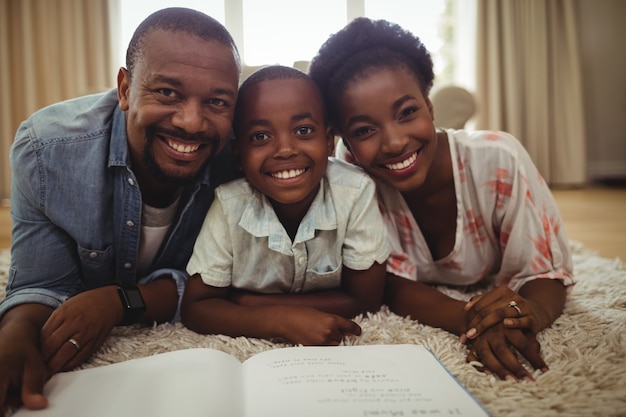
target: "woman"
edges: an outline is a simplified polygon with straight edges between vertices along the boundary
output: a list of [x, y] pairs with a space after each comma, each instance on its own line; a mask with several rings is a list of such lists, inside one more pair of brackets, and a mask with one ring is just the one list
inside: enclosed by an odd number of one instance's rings
[[[566, 297], [566, 286], [573, 284], [571, 255], [556, 205], [546, 184], [522, 146], [513, 136], [502, 132], [440, 130], [435, 128], [433, 107], [428, 95], [434, 79], [433, 66], [429, 53], [417, 37], [393, 23], [359, 18], [328, 39], [312, 62], [309, 71], [325, 96], [334, 127], [349, 150], [349, 158], [375, 179], [392, 249], [387, 268], [386, 302], [393, 311], [432, 326], [440, 327], [461, 336], [461, 341], [470, 345], [468, 362], [480, 361], [479, 367], [504, 379], [532, 379], [532, 375], [521, 363], [514, 350], [524, 356], [534, 368], [546, 371], [547, 367], [540, 354], [536, 334], [550, 325], [562, 312]], [[444, 284], [464, 288], [484, 287], [485, 292], [466, 302], [453, 299], [434, 288], [431, 284]]]

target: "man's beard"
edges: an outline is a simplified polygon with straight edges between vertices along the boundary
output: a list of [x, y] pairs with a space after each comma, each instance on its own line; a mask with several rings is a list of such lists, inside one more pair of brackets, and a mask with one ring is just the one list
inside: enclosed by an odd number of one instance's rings
[[[194, 135], [187, 134], [186, 132], [178, 130], [171, 130], [161, 129], [151, 126], [146, 130], [146, 144], [143, 154], [143, 161], [149, 172], [153, 175], [154, 179], [160, 182], [180, 186], [192, 184], [199, 178], [216, 155], [216, 151], [219, 145], [220, 141], [219, 137], [210, 137], [198, 134]], [[157, 135], [167, 136], [190, 142], [199, 143], [203, 146], [207, 145], [211, 147], [211, 155], [202, 165], [198, 171], [184, 175], [176, 175], [166, 171], [159, 166], [154, 155], [154, 142], [158, 140]], [[184, 165], [186, 162], [180, 161], [180, 165]]]

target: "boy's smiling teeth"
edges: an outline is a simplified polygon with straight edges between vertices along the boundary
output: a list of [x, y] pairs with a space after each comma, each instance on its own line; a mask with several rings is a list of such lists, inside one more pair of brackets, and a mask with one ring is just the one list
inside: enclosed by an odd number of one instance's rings
[[400, 170], [406, 168], [411, 165], [416, 161], [417, 157], [417, 152], [415, 152], [408, 158], [403, 161], [397, 163], [389, 164], [384, 164], [385, 167], [391, 170]]
[[182, 144], [178, 143], [168, 140], [167, 142], [170, 147], [175, 150], [182, 153], [189, 153], [194, 152], [198, 150], [200, 146], [199, 144]]
[[272, 177], [282, 179], [288, 179], [296, 177], [303, 174], [306, 170], [304, 169], [292, 169], [290, 170], [279, 171], [271, 174]]

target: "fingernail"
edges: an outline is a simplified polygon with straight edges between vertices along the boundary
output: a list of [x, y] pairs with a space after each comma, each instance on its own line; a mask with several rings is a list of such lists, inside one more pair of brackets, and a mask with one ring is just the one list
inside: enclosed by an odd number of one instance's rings
[[512, 326], [514, 324], [513, 320], [509, 319], [505, 319], [504, 321], [504, 325], [507, 326]]
[[470, 338], [474, 337], [477, 333], [477, 330], [474, 328], [473, 328], [466, 332], [466, 336], [469, 338]]
[[464, 344], [467, 342], [467, 336], [464, 334], [463, 333], [460, 337], [460, 341], [463, 345]]
[[516, 379], [512, 374], [511, 376], [510, 374], [505, 377], [505, 380], [510, 381], [516, 381]]
[[530, 376], [526, 376], [522, 379], [525, 381], [528, 382], [532, 382], [535, 380]]

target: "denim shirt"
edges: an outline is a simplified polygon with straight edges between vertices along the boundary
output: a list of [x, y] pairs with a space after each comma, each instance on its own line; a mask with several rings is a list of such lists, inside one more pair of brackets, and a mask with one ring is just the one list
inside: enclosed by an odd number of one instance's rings
[[37, 112], [20, 125], [11, 149], [12, 185], [11, 215], [13, 221], [11, 259], [6, 298], [0, 304], [0, 316], [16, 305], [26, 303], [39, 303], [55, 308], [76, 293], [117, 282], [135, 283], [147, 281], [169, 273], [176, 281], [181, 294], [186, 280], [185, 267], [192, 252], [195, 240], [214, 195], [214, 188], [221, 183], [233, 178], [233, 164], [229, 152], [223, 152], [200, 177], [196, 183], [183, 189], [175, 218], [147, 277], [137, 277], [136, 272], [141, 223], [142, 198], [137, 180], [131, 168], [124, 113], [118, 106], [117, 89], [105, 93], [88, 96], [52, 105]]

